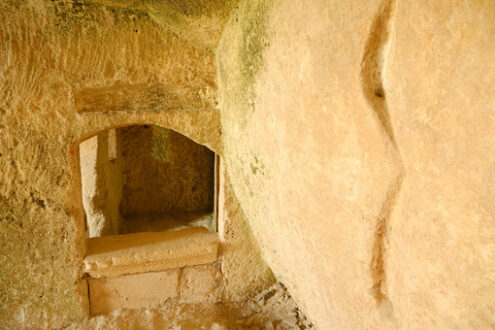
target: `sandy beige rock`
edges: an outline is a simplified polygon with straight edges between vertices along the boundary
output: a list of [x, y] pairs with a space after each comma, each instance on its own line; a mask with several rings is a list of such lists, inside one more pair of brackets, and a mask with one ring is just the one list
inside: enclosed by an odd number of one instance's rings
[[157, 306], [158, 304], [163, 303], [169, 299], [178, 297], [179, 293], [179, 280], [180, 270], [175, 269], [163, 271], [121, 276], [116, 278], [89, 278], [88, 282], [90, 302], [90, 310], [92, 315], [105, 314], [121, 309], [132, 309]]
[[119, 210], [119, 204], [122, 197], [122, 176], [121, 174], [122, 162], [120, 158], [110, 159], [110, 148], [111, 142], [109, 138], [111, 132], [115, 132], [115, 130], [110, 130], [99, 134], [83, 142], [79, 145], [79, 151], [82, 192], [82, 199], [87, 225], [87, 233], [89, 237], [96, 237], [104, 235], [115, 235], [119, 233], [122, 222]]
[[223, 185], [221, 196], [221, 217], [224, 223], [220, 226], [222, 243], [220, 253], [222, 262], [221, 266], [223, 286], [223, 300], [230, 302], [238, 302], [243, 301], [248, 297], [252, 297], [274, 283], [275, 279], [271, 270], [260, 256], [260, 252], [258, 247], [254, 241], [253, 234], [231, 186], [230, 181], [222, 170], [221, 174]]
[[[0, 257], [2, 264], [0, 275], [0, 323], [8, 328], [31, 327], [59, 328], [86, 316], [88, 297], [80, 293], [78, 282], [82, 277], [82, 261], [85, 251], [84, 217], [82, 209], [77, 147], [78, 143], [108, 128], [133, 124], [155, 124], [176, 130], [216, 151], [220, 151], [219, 114], [215, 108], [215, 72], [213, 51], [230, 8], [222, 5], [192, 5], [182, 8], [174, 3], [154, 4], [154, 8], [109, 1], [86, 2], [60, 1], [1, 1], [0, 6], [0, 54], [5, 60], [0, 65], [0, 205]], [[172, 110], [160, 106], [150, 109], [146, 102], [136, 103], [132, 109], [107, 112], [78, 112], [75, 102], [77, 91], [124, 85], [164, 86], [168, 93], [194, 102]]]
[[[230, 20], [217, 53], [220, 71], [221, 107], [227, 168], [234, 190], [260, 244], [262, 252], [276, 277], [280, 278], [315, 323], [322, 328], [353, 329], [379, 325], [381, 321], [376, 305], [380, 290], [381, 230], [389, 199], [401, 171], [401, 165], [394, 145], [363, 93], [361, 71], [362, 56], [379, 2], [363, 4], [315, 2], [308, 8], [302, 3], [284, 1], [274, 2], [241, 2], [241, 10]], [[249, 25], [250, 21], [258, 22], [257, 27]]]
[[[185, 329], [271, 329], [271, 327], [279, 329], [312, 329], [312, 324], [302, 316], [294, 302], [290, 297], [285, 288], [278, 284], [272, 286], [261, 292], [250, 300], [237, 303], [217, 303], [205, 302], [198, 304], [185, 304], [173, 299], [168, 300], [157, 308], [126, 309], [113, 312], [109, 314], [99, 315], [83, 321], [71, 324], [67, 329], [120, 329], [124, 330], [143, 329], [174, 329], [178, 328]], [[253, 311], [254, 307], [258, 312]]]
[[211, 265], [204, 265], [188, 267], [183, 268], [180, 276], [179, 293], [181, 302], [188, 303], [217, 302], [221, 301], [222, 295], [222, 277], [218, 263]]
[[221, 98], [220, 103], [226, 165], [235, 192], [268, 263], [314, 322], [322, 329], [405, 328], [492, 328], [494, 323], [493, 237], [493, 151], [494, 142], [493, 65], [494, 5], [488, 1], [458, 3], [446, 2], [358, 1], [344, 2], [314, 1], [309, 5], [292, 1], [242, 1], [229, 22], [217, 52]]
[[[0, 328], [59, 328], [86, 317], [88, 310], [88, 293], [83, 289], [83, 258], [86, 252], [86, 234], [81, 196], [81, 183], [78, 153], [79, 143], [109, 128], [143, 124], [156, 125], [174, 130], [218, 153], [222, 153], [220, 115], [216, 105], [216, 72], [214, 51], [235, 1], [172, 1], [143, 3], [122, 1], [52, 1], [0, 1], [0, 55], [4, 60], [0, 64], [0, 257], [2, 264], [0, 275]], [[266, 263], [260, 262], [248, 265], [254, 274], [266, 272]], [[260, 260], [255, 249], [242, 251], [243, 258]], [[245, 226], [243, 218], [232, 227]], [[228, 254], [237, 252], [237, 248], [229, 250]]]
[[84, 259], [84, 271], [94, 277], [100, 277], [119, 276], [125, 274], [141, 273], [188, 266], [206, 264], [217, 261], [218, 253], [218, 241], [216, 233], [210, 233], [205, 227], [195, 227], [174, 231], [137, 233], [121, 235], [99, 237], [88, 239], [87, 253]]
[[391, 220], [389, 255], [386, 265], [389, 281], [389, 291], [397, 317], [404, 328], [473, 329], [489, 329], [495, 327], [495, 202], [495, 155], [493, 151], [495, 146], [495, 71], [494, 67], [495, 3], [491, 1], [471, 1], [456, 4], [448, 1], [417, 1], [413, 2], [398, 2], [386, 76], [392, 122], [396, 130], [397, 142], [403, 158], [406, 174], [397, 207]]
[[[276, 327], [275, 320], [299, 322], [297, 316], [250, 318], [244, 307], [260, 308], [247, 298], [256, 295], [276, 279], [284, 283], [297, 304], [285, 305], [307, 315], [319, 329], [493, 329], [495, 300], [494, 156], [495, 4], [489, 0], [463, 1], [342, 1], [236, 0], [231, 1], [9, 0], [0, 3], [0, 222], [0, 329], [77, 327], [132, 328], [178, 326], [198, 328], [197, 314], [211, 312], [207, 326], [235, 326], [238, 317], [230, 317], [232, 305], [241, 304], [241, 326]], [[222, 200], [220, 244], [223, 304], [162, 304], [166, 310], [123, 311], [89, 320], [83, 261], [87, 250], [78, 144], [110, 128], [146, 124], [172, 129], [220, 154], [227, 174]]]

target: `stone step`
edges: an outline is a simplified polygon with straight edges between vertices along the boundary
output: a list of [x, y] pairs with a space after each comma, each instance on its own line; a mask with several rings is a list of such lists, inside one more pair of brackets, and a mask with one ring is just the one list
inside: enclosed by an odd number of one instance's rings
[[122, 309], [155, 308], [171, 299], [179, 303], [219, 302], [221, 298], [221, 287], [222, 279], [219, 264], [209, 264], [176, 269], [169, 269], [158, 272], [143, 273], [107, 278], [88, 278], [90, 309], [91, 315], [105, 314]]
[[195, 227], [175, 231], [134, 233], [130, 234], [92, 238], [87, 241], [87, 253], [84, 259], [84, 271], [93, 278], [108, 277], [118, 277], [123, 275], [162, 271], [168, 269], [214, 263], [218, 258], [219, 243], [218, 234], [210, 232], [205, 227]]

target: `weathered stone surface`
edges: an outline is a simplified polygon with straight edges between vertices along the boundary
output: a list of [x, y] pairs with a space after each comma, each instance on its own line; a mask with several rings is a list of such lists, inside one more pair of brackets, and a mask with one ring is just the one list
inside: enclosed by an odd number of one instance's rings
[[113, 130], [109, 130], [99, 134], [79, 144], [79, 151], [81, 179], [82, 201], [85, 212], [86, 226], [88, 237], [95, 237], [105, 235], [117, 235], [121, 226], [121, 216], [119, 210], [119, 206], [122, 195], [122, 191], [121, 158], [110, 159], [109, 146], [111, 142], [109, 138], [110, 134]]
[[398, 1], [386, 74], [388, 102], [392, 113], [392, 121], [407, 173], [391, 223], [389, 257], [386, 263], [390, 295], [397, 319], [404, 328], [473, 329], [489, 329], [495, 327], [495, 152], [495, 66], [495, 3], [491, 1], [472, 1], [457, 3], [446, 1], [422, 1], [406, 2]]
[[122, 151], [122, 175], [125, 179], [123, 186], [122, 199], [120, 203], [120, 210], [123, 217], [132, 215], [169, 214], [200, 212], [212, 212], [214, 201], [214, 153], [207, 148], [192, 141], [186, 137], [173, 131], [154, 126], [143, 127], [136, 126], [123, 128], [118, 130], [119, 140]]
[[179, 294], [179, 281], [180, 269], [174, 269], [165, 271], [126, 275], [115, 278], [88, 278], [91, 315], [106, 314], [123, 308], [132, 309], [156, 306], [167, 301], [168, 299], [177, 298]]
[[223, 286], [223, 301], [232, 302], [244, 301], [248, 297], [252, 297], [274, 283], [275, 279], [270, 269], [260, 255], [260, 251], [258, 246], [254, 241], [253, 233], [239, 204], [226, 173], [222, 170], [220, 176], [222, 184], [219, 198], [220, 202], [219, 207], [221, 213], [219, 225], [219, 233], [221, 236], [221, 246], [220, 253], [222, 262], [221, 266]]
[[86, 255], [84, 259], [84, 271], [94, 277], [104, 277], [164, 270], [164, 269], [177, 268], [193, 265], [209, 264], [218, 260], [218, 239], [216, 233], [210, 233], [205, 227], [194, 227], [176, 231], [156, 232], [148, 232], [90, 238], [88, 244]]
[[235, 329], [274, 329], [278, 327], [284, 329], [311, 329], [313, 325], [304, 318], [285, 288], [279, 284], [272, 286], [261, 292], [255, 297], [246, 301], [228, 304], [212, 302], [204, 302], [196, 304], [189, 304], [181, 303], [174, 299], [168, 300], [157, 308], [123, 309], [109, 314], [99, 315], [70, 325], [67, 329], [73, 330], [114, 329], [128, 330], [143, 329], [216, 329], [220, 330]]
[[[314, 323], [321, 329], [458, 329], [489, 329], [494, 327], [495, 267], [494, 187], [495, 141], [494, 64], [495, 6], [494, 1], [336, 1], [242, 0], [237, 6], [235, 1], [141, 1], [100, 0], [22, 1], [0, 1], [0, 272], [0, 328], [61, 328], [87, 317], [88, 299], [82, 268], [86, 242], [77, 144], [109, 128], [145, 124], [170, 128], [221, 154], [227, 173], [223, 212], [221, 261], [223, 301], [239, 301], [274, 281], [258, 251]], [[143, 317], [128, 324], [138, 327], [151, 320], [164, 328], [163, 320]], [[112, 325], [119, 327], [131, 313], [122, 313]], [[233, 7], [236, 11], [224, 25]]]
[[400, 328], [488, 328], [494, 326], [493, 314], [495, 291], [493, 276], [493, 195], [494, 97], [493, 44], [495, 7], [491, 2], [450, 3], [444, 2], [356, 1], [346, 2], [312, 1], [311, 5], [292, 1], [260, 1], [242, 1], [228, 24], [217, 52], [219, 73], [221, 118], [226, 166], [236, 194], [268, 263], [315, 323], [321, 329]]
[[221, 302], [222, 294], [222, 277], [219, 265], [217, 264], [209, 264], [207, 265], [202, 265], [183, 268], [180, 275], [179, 292], [180, 301], [184, 303]]
[[[380, 237], [387, 211], [386, 202], [394, 188], [402, 167], [394, 145], [362, 91], [361, 62], [378, 3], [362, 3], [358, 6], [348, 3], [331, 6], [325, 1], [314, 2], [310, 7], [294, 2], [276, 2], [270, 7], [262, 0], [255, 12], [239, 12], [239, 24], [232, 18], [218, 49], [221, 98], [220, 103], [227, 169], [235, 191], [257, 238], [261, 243], [263, 255], [275, 273], [289, 289], [315, 323], [322, 328], [361, 328], [363, 324], [378, 325], [375, 292], [380, 289], [380, 270], [372, 260], [381, 258]], [[246, 67], [241, 56], [243, 43], [251, 39], [259, 39], [263, 49], [252, 49], [248, 55], [262, 60], [258, 67]], [[241, 30], [242, 21], [252, 19], [249, 15], [266, 20], [266, 31]], [[249, 79], [251, 74], [256, 78], [247, 84], [250, 95], [243, 98], [234, 82]], [[258, 70], [250, 74], [245, 70]]]
[[[224, 1], [211, 5], [189, 4], [182, 8], [174, 1], [142, 5], [113, 1], [0, 1], [0, 110], [0, 262], [0, 327], [7, 328], [59, 328], [85, 317], [87, 312], [87, 293], [80, 290], [85, 242], [84, 216], [82, 209], [77, 147], [80, 142], [108, 128], [133, 124], [153, 124], [173, 129], [217, 152], [221, 152], [219, 114], [216, 108], [214, 49], [225, 21], [231, 8]], [[121, 106], [123, 111], [100, 112], [78, 112], [83, 90], [87, 101], [113, 86], [138, 86], [143, 91], [149, 85], [149, 95], [160, 85], [160, 92], [172, 94], [193, 103], [183, 104], [186, 108], [173, 108], [166, 104], [162, 106], [142, 100], [126, 108], [124, 102], [107, 100], [110, 104]], [[105, 110], [102, 106], [93, 110]]]

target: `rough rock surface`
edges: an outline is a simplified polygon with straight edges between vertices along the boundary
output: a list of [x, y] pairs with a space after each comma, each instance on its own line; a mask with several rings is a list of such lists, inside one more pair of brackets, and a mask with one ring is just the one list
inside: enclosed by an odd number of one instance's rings
[[307, 2], [258, 0], [241, 2], [228, 23], [217, 51], [221, 117], [226, 165], [233, 187], [268, 264], [315, 324], [321, 329], [448, 328], [493, 328], [495, 303], [494, 255], [495, 251], [494, 192], [495, 101], [493, 90], [495, 80], [494, 59], [495, 4], [489, 0], [458, 3], [446, 1], [317, 1]]
[[[83, 280], [82, 262], [85, 251], [85, 227], [81, 196], [78, 143], [108, 128], [147, 124], [170, 128], [221, 154], [219, 112], [216, 108], [216, 75], [214, 50], [231, 9], [229, 2], [185, 1], [144, 2], [130, 1], [0, 1], [0, 70], [0, 263], [0, 328], [59, 328], [88, 317], [87, 292]], [[263, 288], [274, 283], [270, 271], [259, 257], [252, 241], [248, 240], [248, 254], [236, 254], [242, 268], [235, 271], [253, 274], [256, 288]], [[231, 298], [249, 297], [241, 289], [229, 292]], [[245, 219], [237, 215], [235, 222], [243, 228], [239, 233], [245, 233]]]
[[390, 227], [389, 254], [385, 270], [388, 275], [389, 296], [394, 305], [395, 314], [402, 327], [416, 328], [487, 329], [495, 327], [495, 106], [495, 42], [495, 3], [491, 1], [472, 1], [457, 3], [446, 1], [414, 1], [397, 4], [387, 69], [385, 76], [389, 108], [406, 174]]
[[[214, 200], [214, 154], [208, 149], [173, 131], [154, 127], [143, 128], [142, 126], [122, 128], [118, 130], [122, 151], [122, 175], [124, 179], [120, 211], [123, 217], [131, 215], [164, 214], [195, 212], [212, 212]], [[160, 140], [160, 144], [154, 142]]]
[[206, 302], [194, 304], [175, 300], [167, 303], [158, 308], [152, 309], [124, 310], [91, 318], [82, 322], [74, 323], [66, 329], [72, 330], [95, 329], [101, 330], [106, 329], [120, 329], [124, 330], [145, 329], [208, 329], [217, 330], [252, 329], [283, 330], [310, 329], [314, 327], [301, 312], [283, 286], [279, 284], [274, 284], [250, 299], [234, 303], [212, 303]]
[[101, 319], [101, 328], [164, 326], [163, 319], [192, 319], [219, 306], [211, 305], [172, 306], [169, 311], [128, 311], [88, 320], [87, 294], [81, 278], [85, 243], [78, 151], [79, 142], [112, 127], [150, 124], [172, 129], [220, 154], [226, 170], [222, 241], [223, 307], [214, 317], [231, 313], [226, 304], [239, 303], [274, 282], [272, 274], [285, 285], [299, 307], [319, 329], [490, 329], [495, 327], [495, 169], [495, 99], [493, 91], [495, 84], [495, 2], [491, 0], [456, 1], [334, 0], [294, 1], [290, 0], [188, 1], [60, 0], [0, 0], [0, 298], [0, 328], [58, 328], [68, 326], [94, 328]]

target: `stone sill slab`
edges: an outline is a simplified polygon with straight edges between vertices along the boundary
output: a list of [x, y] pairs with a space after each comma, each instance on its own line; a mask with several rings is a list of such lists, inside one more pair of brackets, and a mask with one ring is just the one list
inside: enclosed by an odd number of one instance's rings
[[205, 227], [195, 227], [174, 231], [134, 233], [130, 234], [98, 237], [88, 239], [87, 253], [84, 259], [84, 271], [93, 278], [106, 277], [116, 277], [128, 274], [162, 271], [168, 269], [213, 263], [217, 261], [219, 241], [217, 233], [209, 232]]
[[126, 309], [154, 308], [170, 300], [183, 304], [193, 304], [206, 302], [215, 303], [221, 301], [222, 293], [222, 279], [220, 269], [220, 264], [212, 264], [186, 267], [179, 269], [170, 269], [162, 271], [128, 275], [108, 278], [87, 278], [88, 285], [91, 315], [107, 314], [117, 310]]

